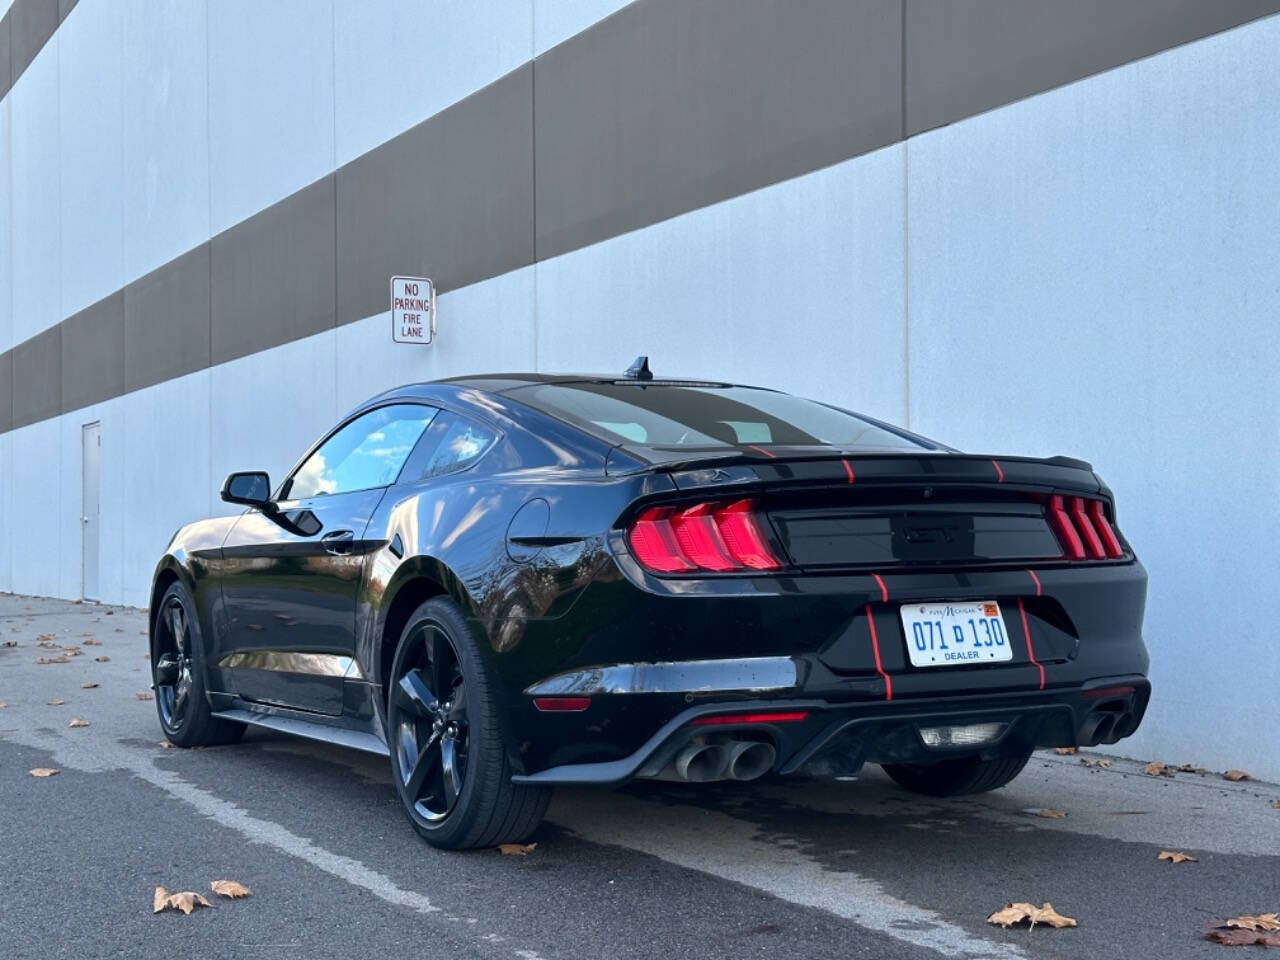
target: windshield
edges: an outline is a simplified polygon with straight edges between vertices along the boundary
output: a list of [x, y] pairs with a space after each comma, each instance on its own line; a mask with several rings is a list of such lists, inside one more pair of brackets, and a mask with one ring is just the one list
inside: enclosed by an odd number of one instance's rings
[[614, 443], [629, 443], [663, 447], [672, 446], [703, 447], [794, 445], [827, 445], [841, 448], [904, 449], [932, 449], [925, 444], [862, 417], [819, 403], [775, 391], [736, 386], [617, 383], [539, 384], [510, 392], [513, 397]]

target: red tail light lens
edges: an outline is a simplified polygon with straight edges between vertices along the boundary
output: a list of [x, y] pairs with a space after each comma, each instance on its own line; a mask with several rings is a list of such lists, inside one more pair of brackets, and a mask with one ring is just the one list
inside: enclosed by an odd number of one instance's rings
[[1065, 557], [1070, 560], [1103, 559], [1116, 559], [1124, 556], [1124, 550], [1114, 528], [1108, 520], [1104, 501], [1092, 498], [1055, 496], [1050, 497], [1046, 506], [1046, 514]]
[[645, 510], [636, 519], [629, 532], [630, 547], [639, 561], [651, 570], [667, 573], [693, 570], [692, 565], [682, 554], [669, 519], [673, 509], [664, 507], [654, 507]]
[[717, 573], [774, 570], [782, 566], [770, 543], [753, 501], [744, 499], [728, 503], [702, 502], [686, 508], [652, 507], [641, 512], [628, 530], [628, 542], [635, 557], [646, 569], [661, 573], [677, 573], [704, 571]]
[[1106, 515], [1103, 501], [1095, 500], [1090, 503], [1090, 515], [1095, 529], [1101, 538], [1108, 557], [1117, 558], [1123, 556], [1123, 549], [1115, 532]]

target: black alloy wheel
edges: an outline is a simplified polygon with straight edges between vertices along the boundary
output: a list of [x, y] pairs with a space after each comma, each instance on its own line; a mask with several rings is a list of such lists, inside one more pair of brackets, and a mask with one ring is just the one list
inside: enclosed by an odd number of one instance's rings
[[151, 625], [152, 673], [157, 709], [162, 729], [169, 741], [181, 747], [206, 746], [235, 742], [243, 735], [245, 725], [213, 716], [207, 695], [201, 636], [194, 605], [180, 581], [171, 584], [159, 602]]
[[405, 812], [417, 832], [432, 845], [444, 849], [470, 849], [526, 840], [536, 830], [550, 802], [551, 788], [513, 784], [505, 730], [506, 721], [473, 629], [454, 602], [439, 596], [422, 604], [410, 617], [402, 633], [387, 678], [387, 726], [393, 781]]
[[188, 627], [188, 619], [180, 597], [171, 591], [166, 597], [157, 617], [156, 630], [156, 649], [154, 676], [156, 697], [162, 723], [166, 730], [179, 731], [183, 723], [184, 712], [190, 706], [192, 677], [191, 644]]
[[461, 794], [467, 765], [469, 738], [465, 681], [456, 651], [445, 632], [437, 625], [426, 621], [406, 641], [408, 646], [400, 660], [398, 677], [391, 693], [395, 721], [392, 729], [404, 799], [426, 823], [434, 823], [444, 819], [454, 809]]

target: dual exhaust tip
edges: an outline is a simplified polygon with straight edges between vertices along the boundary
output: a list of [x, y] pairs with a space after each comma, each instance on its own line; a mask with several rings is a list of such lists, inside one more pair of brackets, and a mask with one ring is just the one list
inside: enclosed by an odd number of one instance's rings
[[755, 780], [771, 770], [776, 759], [776, 751], [772, 744], [766, 742], [728, 739], [711, 742], [693, 743], [684, 746], [656, 779], [701, 783], [729, 779], [743, 781]]

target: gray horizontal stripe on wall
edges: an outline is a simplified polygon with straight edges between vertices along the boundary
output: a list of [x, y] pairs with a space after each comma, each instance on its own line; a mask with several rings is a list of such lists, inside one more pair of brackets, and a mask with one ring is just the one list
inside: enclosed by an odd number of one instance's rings
[[0, 98], [5, 96], [56, 31], [58, 27], [76, 4], [76, 0], [15, 0], [0, 22]]
[[[923, 131], [1279, 10], [1280, 0], [861, 0], [639, 0], [452, 106], [0, 356], [0, 433], [388, 310], [388, 278], [395, 274], [428, 275], [444, 293], [871, 151]], [[34, 22], [57, 0], [18, 0], [6, 20]]]

